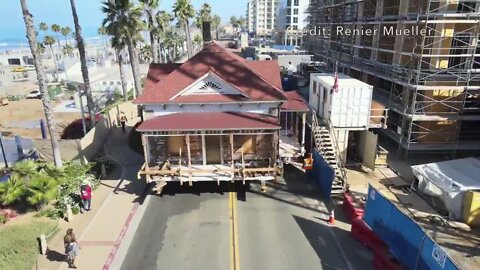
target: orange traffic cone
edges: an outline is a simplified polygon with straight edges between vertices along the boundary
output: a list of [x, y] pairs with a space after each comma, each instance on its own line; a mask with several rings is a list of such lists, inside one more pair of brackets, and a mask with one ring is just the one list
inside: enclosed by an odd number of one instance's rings
[[328, 221], [329, 224], [334, 224], [335, 220], [334, 212], [333, 208], [330, 212], [329, 218]]

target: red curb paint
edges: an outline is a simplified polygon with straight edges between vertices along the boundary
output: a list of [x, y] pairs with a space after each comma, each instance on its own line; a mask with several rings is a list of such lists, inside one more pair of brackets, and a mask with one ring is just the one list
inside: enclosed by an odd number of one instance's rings
[[115, 257], [119, 247], [124, 238], [126, 233], [135, 214], [139, 206], [139, 203], [135, 203], [135, 204], [130, 213], [113, 247], [103, 267], [103, 270], [108, 270]]

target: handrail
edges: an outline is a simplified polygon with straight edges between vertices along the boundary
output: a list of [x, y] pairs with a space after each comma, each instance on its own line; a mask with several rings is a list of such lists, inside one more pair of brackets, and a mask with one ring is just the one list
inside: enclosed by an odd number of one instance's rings
[[332, 139], [335, 148], [336, 154], [337, 163], [340, 169], [341, 174], [344, 181], [346, 184], [347, 179], [346, 170], [344, 163], [341, 158], [340, 156], [341, 152], [338, 143], [338, 139], [333, 129], [333, 125], [330, 119], [327, 119], [326, 121], [328, 129], [330, 133], [330, 135], [333, 137], [333, 141]]
[[[329, 119], [327, 120], [323, 119], [326, 124], [331, 137], [332, 137], [332, 142], [334, 146], [336, 152], [335, 156], [338, 166], [340, 170], [341, 176], [344, 182], [345, 184], [347, 180], [347, 178], [346, 169], [342, 160], [341, 161], [340, 152], [341, 154], [340, 149], [338, 143], [336, 134], [333, 131], [333, 126], [330, 120]], [[314, 128], [319, 126], [319, 122], [315, 112], [315, 110], [312, 114], [312, 124]]]

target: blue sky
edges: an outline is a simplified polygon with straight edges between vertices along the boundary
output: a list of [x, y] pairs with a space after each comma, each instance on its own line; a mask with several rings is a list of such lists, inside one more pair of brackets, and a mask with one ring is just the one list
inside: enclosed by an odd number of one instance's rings
[[[35, 25], [37, 25], [41, 22], [45, 22], [49, 25], [56, 23], [63, 26], [68, 25], [73, 28], [73, 20], [71, 16], [70, 0], [28, 0], [28, 5], [31, 13], [33, 14]], [[20, 0], [1, 0], [0, 17], [0, 40], [17, 39], [23, 39], [25, 35], [25, 28], [21, 12]], [[79, 17], [85, 36], [94, 36], [103, 19], [103, 15], [100, 9], [102, 0], [76, 0]], [[191, 0], [196, 10], [205, 2], [211, 5], [214, 13], [221, 16], [223, 22], [228, 21], [231, 16], [245, 16], [247, 0]], [[176, 0], [160, 0], [160, 9], [171, 12], [173, 4]]]

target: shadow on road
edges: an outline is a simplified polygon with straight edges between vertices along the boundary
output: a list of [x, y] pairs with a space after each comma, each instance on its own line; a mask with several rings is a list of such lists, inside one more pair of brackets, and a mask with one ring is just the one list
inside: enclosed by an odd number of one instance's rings
[[[316, 253], [321, 262], [322, 269], [349, 269], [346, 260], [357, 269], [373, 269], [371, 262], [374, 256], [364, 247], [352, 239], [349, 232], [337, 227], [332, 227], [323, 221], [314, 221], [293, 215], [293, 217], [313, 249]], [[340, 248], [337, 243], [342, 243]]]

